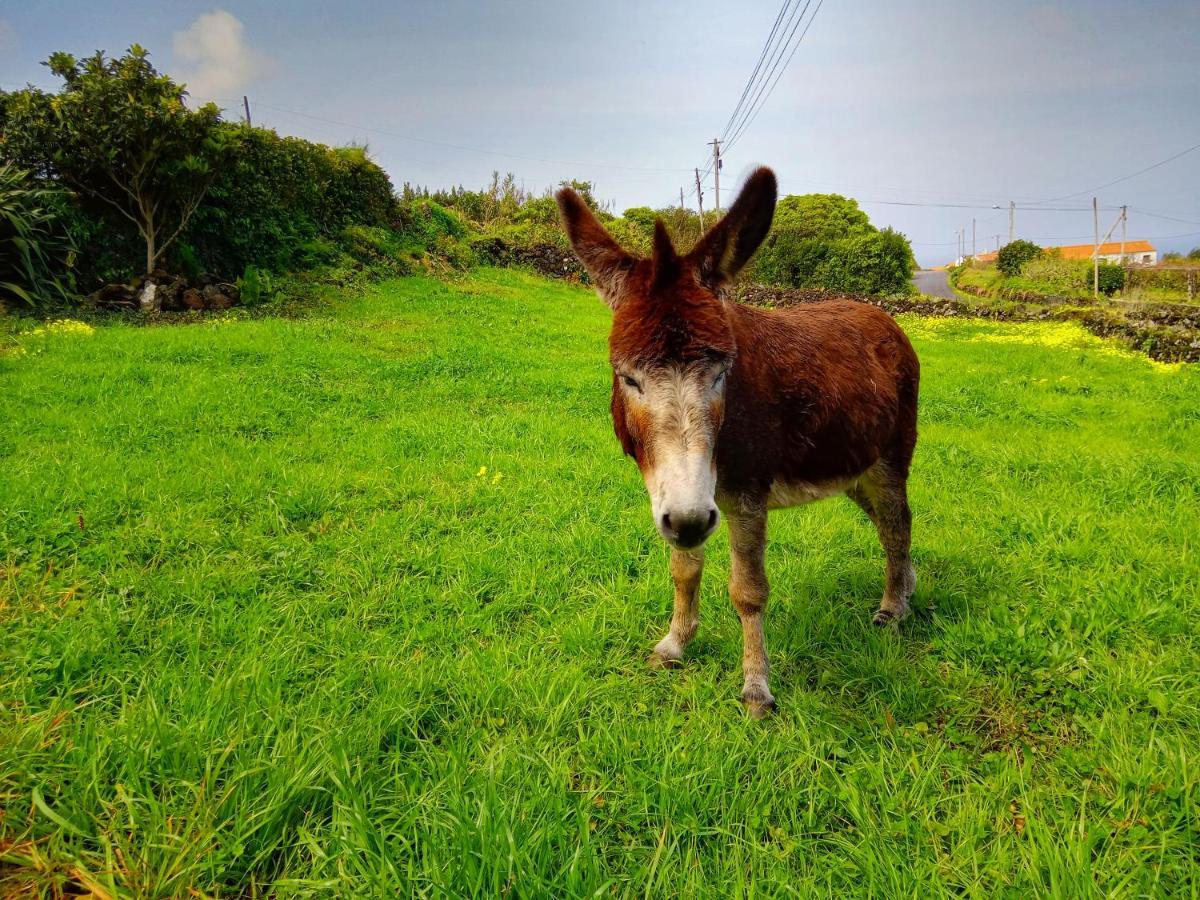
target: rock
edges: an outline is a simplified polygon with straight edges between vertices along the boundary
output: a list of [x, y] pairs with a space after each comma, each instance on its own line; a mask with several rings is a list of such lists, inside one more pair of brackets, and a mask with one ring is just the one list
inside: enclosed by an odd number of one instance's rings
[[182, 305], [187, 309], [192, 310], [201, 310], [205, 308], [206, 301], [204, 296], [200, 290], [195, 288], [189, 288], [184, 290], [181, 296]]
[[231, 299], [233, 305], [238, 305], [240, 302], [240, 289], [236, 284], [228, 283], [221, 283], [217, 285], [225, 295]]
[[137, 304], [137, 296], [130, 286], [123, 284], [108, 284], [89, 296], [88, 300], [97, 307], [108, 309], [133, 309]]
[[195, 278], [196, 286], [202, 289], [207, 286], [216, 284], [218, 281], [218, 277], [210, 273], [201, 273]]
[[227, 309], [233, 306], [235, 301], [224, 289], [230, 285], [210, 284], [202, 289], [205, 308], [217, 310]]
[[138, 305], [140, 310], [145, 313], [156, 312], [160, 311], [160, 302], [157, 296], [158, 290], [157, 284], [152, 280], [147, 280], [144, 284], [138, 296]]
[[186, 308], [182, 298], [187, 286], [187, 281], [181, 277], [176, 277], [160, 284], [158, 291], [159, 307], [165, 311], [180, 311]]

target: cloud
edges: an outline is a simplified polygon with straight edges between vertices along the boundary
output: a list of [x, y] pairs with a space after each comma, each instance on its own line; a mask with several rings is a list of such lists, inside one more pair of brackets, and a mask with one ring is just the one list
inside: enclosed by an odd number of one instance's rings
[[218, 9], [198, 17], [187, 29], [175, 32], [173, 36], [173, 49], [179, 69], [179, 79], [186, 83], [191, 96], [198, 100], [229, 100], [255, 81], [270, 75], [274, 68], [274, 59], [246, 43], [243, 23], [227, 11]]

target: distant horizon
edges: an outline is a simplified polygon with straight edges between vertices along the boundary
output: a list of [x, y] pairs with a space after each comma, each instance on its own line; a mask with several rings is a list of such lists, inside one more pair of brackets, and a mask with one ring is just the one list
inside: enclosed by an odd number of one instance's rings
[[[0, 88], [56, 85], [41, 63], [53, 51], [122, 53], [133, 42], [148, 47], [157, 68], [188, 84], [195, 100], [217, 100], [231, 120], [241, 118], [241, 95], [249, 95], [254, 124], [332, 144], [364, 143], [396, 185], [480, 188], [497, 169], [537, 192], [571, 178], [591, 181], [617, 214], [633, 206], [677, 206], [680, 188], [695, 207], [693, 169], [709, 163], [707, 142], [723, 133], [780, 10], [777, 1], [734, 8], [715, 2], [645, 6], [621, 0], [599, 10], [526, 0], [495, 9], [454, 0], [436, 7], [405, 3], [382, 11], [360, 0], [343, 2], [333, 23], [315, 0], [293, 3], [284, 19], [266, 2], [180, 3], [148, 10], [129, 2], [108, 3], [103, 10], [69, 0], [44, 0], [36, 6], [0, 14]], [[856, 198], [875, 224], [905, 233], [921, 265], [942, 265], [954, 258], [961, 229], [970, 253], [973, 218], [978, 253], [1008, 240], [1008, 201], [1017, 201], [1015, 236], [1046, 246], [1088, 243], [1093, 237], [1091, 197], [1100, 197], [1102, 238], [1121, 204], [1129, 207], [1129, 240], [1149, 240], [1161, 254], [1200, 246], [1200, 148], [1200, 125], [1183, 113], [1194, 107], [1191, 42], [1200, 30], [1200, 4], [1162, 1], [1139, 17], [1114, 2], [1012, 3], [1001, 9], [979, 3], [927, 2], [916, 15], [875, 0], [857, 4], [825, 0], [774, 89], [727, 151], [721, 186], [722, 206], [755, 164], [772, 165], [785, 193], [833, 192]], [[716, 201], [711, 175], [703, 185], [706, 211]]]

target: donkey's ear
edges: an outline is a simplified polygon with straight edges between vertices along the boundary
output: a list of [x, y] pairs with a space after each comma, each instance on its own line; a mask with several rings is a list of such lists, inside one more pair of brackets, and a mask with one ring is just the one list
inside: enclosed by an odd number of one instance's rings
[[579, 195], [571, 188], [562, 188], [556, 196], [562, 220], [572, 246], [605, 302], [614, 310], [620, 302], [626, 279], [633, 268], [636, 260], [616, 243]]
[[701, 282], [717, 289], [730, 282], [749, 260], [767, 235], [772, 221], [777, 195], [777, 181], [770, 168], [761, 167], [754, 171], [744, 185], [737, 199], [722, 220], [705, 235], [688, 256], [696, 267]]

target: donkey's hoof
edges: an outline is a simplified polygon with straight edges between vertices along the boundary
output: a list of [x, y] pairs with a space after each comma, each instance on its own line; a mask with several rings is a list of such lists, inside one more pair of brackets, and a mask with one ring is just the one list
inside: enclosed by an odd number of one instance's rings
[[650, 654], [648, 661], [648, 665], [651, 669], [662, 670], [669, 670], [681, 668], [682, 663], [682, 659], [674, 657], [667, 656], [655, 651]]
[[898, 613], [892, 610], [880, 608], [875, 614], [872, 620], [873, 625], [880, 627], [889, 627], [894, 630], [898, 628], [900, 621], [905, 617], [905, 613]]
[[741, 700], [749, 716], [755, 720], [763, 720], [776, 712], [777, 708], [776, 701], [770, 694], [757, 691], [742, 694]]

